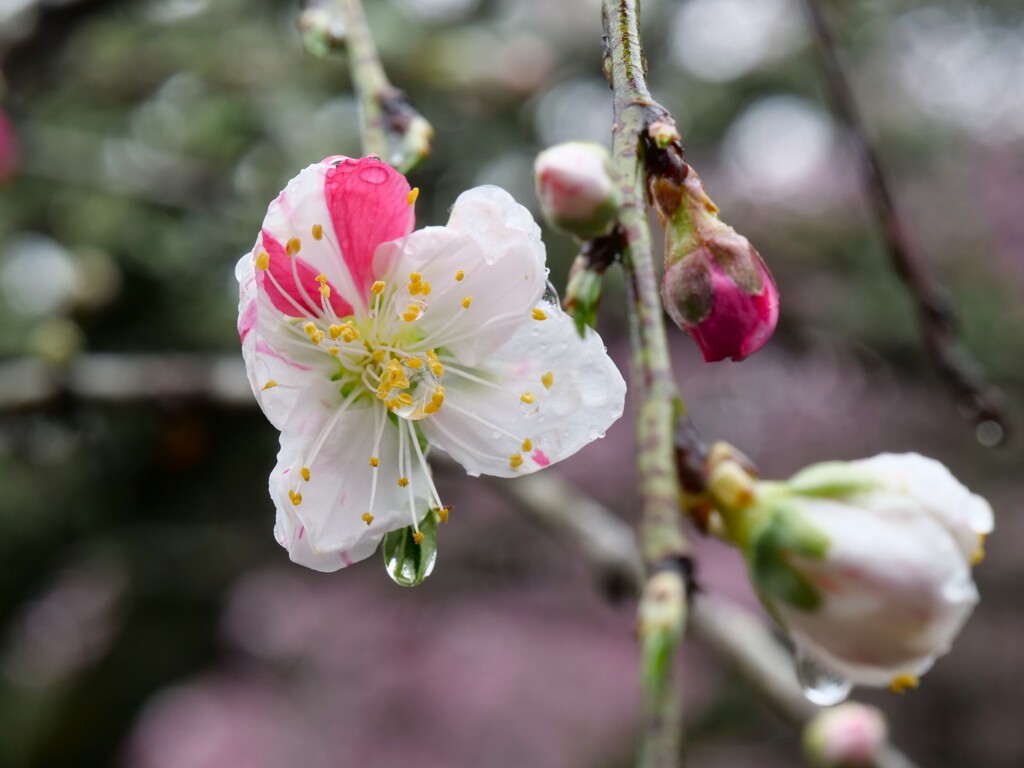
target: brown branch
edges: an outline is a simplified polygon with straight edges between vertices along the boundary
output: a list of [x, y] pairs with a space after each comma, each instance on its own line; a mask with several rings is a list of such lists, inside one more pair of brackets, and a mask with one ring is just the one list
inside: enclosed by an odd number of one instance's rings
[[852, 140], [861, 165], [863, 183], [895, 269], [915, 303], [927, 353], [942, 378], [965, 407], [965, 411], [979, 426], [988, 423], [996, 424], [1005, 436], [1007, 424], [999, 393], [983, 377], [976, 362], [957, 344], [955, 319], [945, 293], [932, 273], [899, 212], [877, 154], [869, 141], [857, 103], [843, 68], [832, 33], [817, 0], [802, 0], [815, 36], [822, 60], [826, 84], [836, 112]]

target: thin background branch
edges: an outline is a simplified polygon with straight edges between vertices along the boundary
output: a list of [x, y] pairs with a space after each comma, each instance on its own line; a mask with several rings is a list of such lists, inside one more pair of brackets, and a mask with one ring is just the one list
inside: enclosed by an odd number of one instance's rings
[[990, 433], [993, 424], [998, 428], [998, 444], [1007, 433], [1008, 427], [999, 394], [983, 377], [976, 362], [958, 345], [955, 337], [957, 325], [945, 293], [930, 270], [895, 202], [880, 161], [870, 142], [854, 95], [847, 78], [830, 28], [820, 6], [822, 0], [802, 0], [819, 48], [827, 88], [837, 114], [853, 142], [861, 165], [863, 183], [895, 269], [915, 303], [927, 352], [942, 378], [964, 406], [964, 411], [978, 426], [980, 436], [984, 427]]

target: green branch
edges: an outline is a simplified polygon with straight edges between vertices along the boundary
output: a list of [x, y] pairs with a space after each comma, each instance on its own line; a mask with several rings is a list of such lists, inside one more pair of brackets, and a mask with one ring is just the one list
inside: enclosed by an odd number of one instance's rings
[[334, 0], [345, 24], [345, 36], [351, 72], [362, 115], [363, 149], [366, 154], [375, 154], [403, 173], [407, 173], [432, 151], [433, 127], [411, 106], [404, 93], [390, 83], [382, 65], [364, 14], [361, 0]]
[[681, 490], [676, 465], [675, 426], [686, 411], [675, 385], [671, 368], [648, 221], [646, 153], [648, 131], [656, 121], [672, 123], [669, 114], [651, 98], [647, 87], [643, 51], [640, 40], [638, 0], [603, 0], [606, 51], [605, 66], [615, 97], [611, 172], [621, 194], [620, 220], [623, 264], [627, 276], [629, 324], [632, 348], [632, 388], [638, 399], [637, 426], [641, 548], [648, 577], [642, 593], [639, 614], [641, 645], [641, 674], [644, 691], [644, 724], [638, 765], [642, 768], [672, 768], [679, 764], [681, 733], [679, 721], [681, 692], [675, 661], [685, 625], [689, 548], [681, 527]]

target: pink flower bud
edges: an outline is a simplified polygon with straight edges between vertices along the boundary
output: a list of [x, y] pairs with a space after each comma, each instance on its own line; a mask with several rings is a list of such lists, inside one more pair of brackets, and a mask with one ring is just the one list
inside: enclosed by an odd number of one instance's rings
[[584, 239], [594, 238], [610, 231], [617, 217], [619, 197], [608, 171], [608, 151], [602, 146], [592, 142], [567, 142], [550, 148], [538, 155], [534, 165], [536, 191], [544, 216], [552, 226]]
[[817, 768], [869, 768], [875, 765], [887, 746], [887, 727], [881, 712], [875, 708], [855, 703], [848, 703], [821, 712], [807, 726], [804, 733], [804, 749], [809, 763]]
[[0, 111], [0, 185], [9, 180], [15, 173], [18, 163], [17, 141], [12, 127], [4, 114]]
[[663, 284], [663, 298], [666, 309], [676, 324], [690, 333], [701, 348], [706, 363], [730, 358], [740, 361], [759, 350], [772, 335], [778, 319], [779, 301], [777, 288], [771, 275], [758, 253], [743, 236], [726, 226], [719, 231], [699, 238], [699, 246], [667, 264]]

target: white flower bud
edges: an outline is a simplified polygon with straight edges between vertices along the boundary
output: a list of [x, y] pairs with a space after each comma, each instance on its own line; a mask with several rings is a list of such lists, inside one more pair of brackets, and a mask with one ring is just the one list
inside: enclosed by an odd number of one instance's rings
[[867, 460], [815, 465], [800, 472], [785, 484], [763, 484], [759, 498], [743, 523], [745, 544], [753, 580], [769, 608], [788, 629], [799, 649], [855, 683], [898, 690], [913, 686], [939, 655], [947, 653], [978, 598], [970, 567], [981, 559], [983, 538], [993, 527], [992, 511], [985, 499], [971, 493], [940, 463], [915, 454], [883, 454]]
[[884, 718], [878, 709], [857, 703], [849, 703], [821, 711], [804, 729], [804, 751], [809, 764], [817, 768], [872, 768], [887, 748], [888, 731]]
[[610, 231], [617, 217], [619, 197], [608, 170], [609, 154], [605, 147], [593, 142], [567, 142], [552, 147], [539, 154], [534, 165], [536, 191], [545, 217], [552, 226], [584, 239], [600, 236]]

